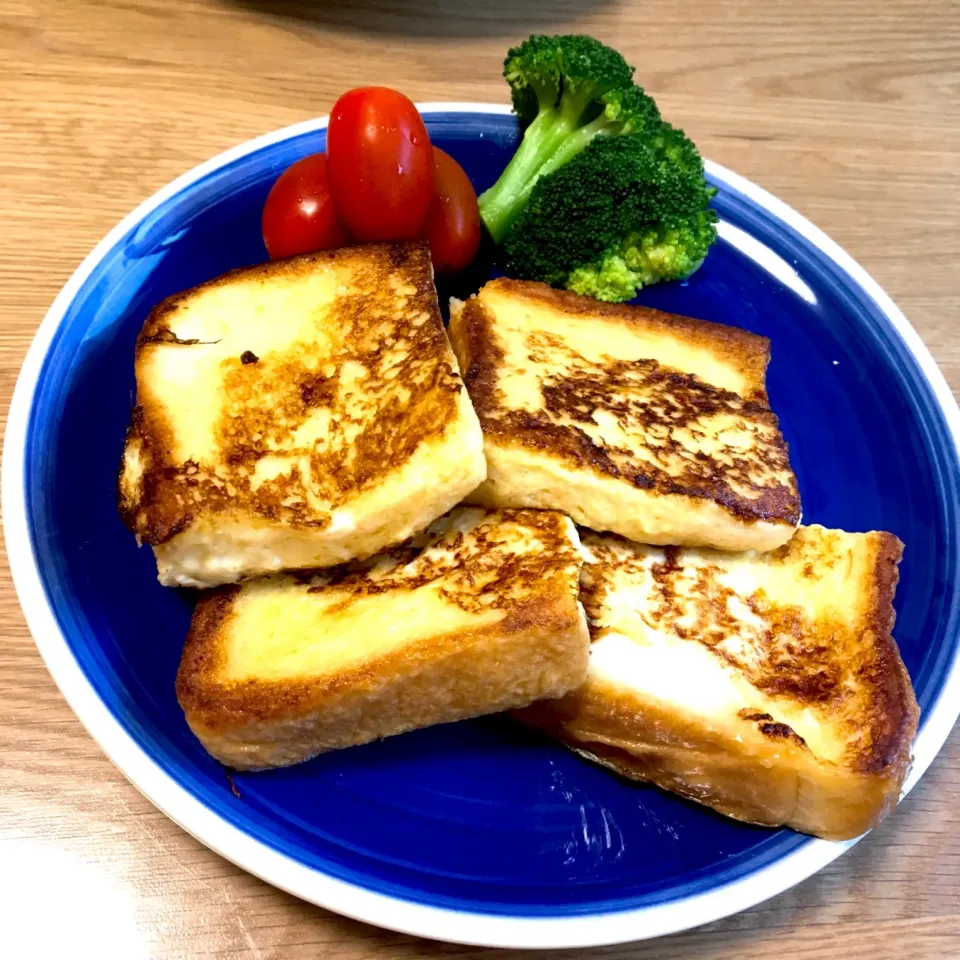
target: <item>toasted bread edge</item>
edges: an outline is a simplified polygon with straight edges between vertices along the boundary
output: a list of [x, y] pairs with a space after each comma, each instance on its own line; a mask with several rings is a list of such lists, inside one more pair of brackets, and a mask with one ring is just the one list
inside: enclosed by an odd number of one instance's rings
[[191, 729], [211, 755], [235, 769], [260, 769], [300, 762], [318, 754], [419, 728], [527, 705], [535, 701], [561, 696], [583, 683], [588, 663], [589, 634], [581, 607], [558, 576], [536, 600], [520, 604], [495, 625], [442, 634], [332, 676], [264, 682], [256, 680], [224, 685], [216, 679], [223, 655], [218, 636], [230, 615], [235, 586], [202, 599], [195, 615], [177, 677], [177, 696]]
[[569, 291], [556, 289], [538, 281], [524, 281], [501, 277], [490, 281], [473, 300], [482, 298], [483, 290], [490, 290], [533, 303], [539, 303], [569, 315], [598, 319], [668, 333], [693, 345], [703, 347], [739, 365], [754, 388], [755, 394], [766, 398], [765, 379], [770, 357], [770, 339], [737, 327], [678, 314], [667, 313], [644, 305], [608, 303], [579, 295]]
[[646, 781], [738, 820], [771, 827], [786, 826], [830, 840], [852, 839], [873, 827], [895, 808], [908, 763], [909, 748], [885, 769], [867, 773], [847, 766], [819, 762], [802, 743], [772, 732], [768, 739], [758, 732], [737, 739], [712, 732], [684, 721], [669, 710], [636, 699], [631, 694], [590, 677], [582, 687], [556, 702], [538, 704], [514, 713], [515, 718], [556, 738], [576, 753], [630, 779]]

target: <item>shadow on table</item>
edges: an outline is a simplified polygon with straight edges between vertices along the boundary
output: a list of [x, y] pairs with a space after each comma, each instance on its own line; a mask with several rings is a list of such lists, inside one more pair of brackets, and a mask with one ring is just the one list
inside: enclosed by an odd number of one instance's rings
[[620, 0], [490, 0], [473, 4], [457, 0], [298, 0], [221, 0], [225, 3], [272, 16], [325, 26], [337, 30], [424, 38], [435, 37], [517, 37], [533, 32], [553, 32], [595, 10], [616, 4]]

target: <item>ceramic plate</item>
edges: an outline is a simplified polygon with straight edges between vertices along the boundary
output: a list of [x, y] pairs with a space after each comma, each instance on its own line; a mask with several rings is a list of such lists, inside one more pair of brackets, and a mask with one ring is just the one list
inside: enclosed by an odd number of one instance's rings
[[[325, 146], [325, 120], [316, 120], [249, 142], [185, 174], [132, 213], [91, 253], [53, 304], [26, 359], [10, 412], [3, 462], [3, 505], [9, 554], [18, 592], [37, 644], [60, 688], [89, 731], [136, 786], [188, 832], [245, 869], [306, 900], [371, 923], [438, 939], [519, 947], [596, 945], [667, 934], [744, 909], [806, 878], [850, 846], [734, 822], [648, 786], [627, 783], [499, 717], [436, 728], [321, 757], [291, 769], [233, 776], [235, 787], [189, 732], [174, 696], [174, 678], [191, 608], [190, 594], [159, 587], [150, 550], [138, 550], [116, 514], [116, 473], [134, 385], [132, 363], [134, 340], [150, 307], [169, 294], [265, 257], [260, 234], [260, 211], [271, 182], [291, 161]], [[886, 528], [907, 544], [897, 599], [896, 636], [923, 711], [909, 788], [929, 765], [956, 719], [960, 702], [958, 566], [958, 407], [917, 334], [881, 289], [825, 235], [769, 194], [723, 168], [707, 164], [721, 220], [719, 242], [692, 280], [644, 290], [643, 304], [745, 328], [772, 338], [769, 396], [789, 442], [807, 521], [858, 531]], [[422, 105], [433, 142], [460, 160], [479, 192], [495, 180], [517, 142], [516, 124], [505, 108], [466, 104]]]

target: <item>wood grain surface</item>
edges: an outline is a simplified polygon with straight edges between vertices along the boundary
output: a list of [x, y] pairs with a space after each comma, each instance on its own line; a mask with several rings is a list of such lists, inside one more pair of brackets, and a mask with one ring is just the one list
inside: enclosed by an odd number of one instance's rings
[[[53, 297], [86, 253], [131, 208], [185, 169], [244, 139], [326, 112], [340, 90], [359, 84], [386, 83], [422, 100], [507, 100], [499, 68], [506, 45], [534, 31], [587, 31], [623, 50], [670, 118], [691, 133], [706, 155], [760, 183], [812, 219], [854, 255], [895, 299], [925, 338], [956, 392], [960, 384], [960, 210], [960, 9], [954, 0], [685, 0], [323, 0], [300, 4], [257, 0], [0, 0], [0, 406], [5, 411], [27, 345]], [[16, 601], [4, 560], [0, 580], [0, 957], [11, 958], [338, 958], [486, 957], [493, 951], [423, 942], [336, 917], [278, 892], [205, 849], [151, 806], [104, 757], [64, 703], [36, 653]], [[741, 915], [653, 943], [569, 953], [570, 958], [818, 959], [960, 957], [960, 735], [956, 734], [902, 807], [854, 850], [799, 887]]]

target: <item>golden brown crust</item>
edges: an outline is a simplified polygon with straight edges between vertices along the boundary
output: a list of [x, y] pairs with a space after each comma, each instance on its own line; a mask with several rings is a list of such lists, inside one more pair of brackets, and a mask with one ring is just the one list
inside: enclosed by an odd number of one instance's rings
[[653, 331], [664, 332], [724, 357], [742, 369], [758, 396], [765, 396], [765, 377], [770, 354], [770, 342], [767, 338], [736, 327], [662, 311], [647, 306], [608, 303], [563, 290], [558, 290], [540, 282], [497, 278], [488, 283], [485, 288], [532, 303], [544, 304], [570, 315], [611, 320]]
[[877, 532], [873, 534], [877, 541], [872, 601], [864, 617], [864, 635], [871, 637], [871, 656], [860, 665], [858, 677], [870, 691], [869, 712], [864, 715], [863, 722], [871, 731], [869, 748], [856, 758], [856, 769], [864, 773], [879, 773], [902, 764], [916, 733], [919, 717], [919, 711], [911, 681], [892, 634], [895, 621], [894, 597], [899, 577], [898, 567], [905, 546], [896, 536], [885, 532]]
[[[469, 614], [490, 610], [504, 610], [512, 617], [517, 616], [518, 600], [536, 594], [551, 581], [565, 560], [570, 563], [573, 559], [568, 520], [553, 511], [506, 509], [487, 515], [481, 510], [460, 507], [450, 516], [483, 517], [482, 521], [465, 530], [456, 528], [436, 532], [445, 522], [441, 519], [425, 532], [372, 558], [346, 564], [320, 572], [300, 574], [309, 578], [308, 593], [325, 593], [334, 587], [343, 598], [327, 612], [341, 612], [365, 597], [399, 590], [410, 591], [434, 582], [440, 583], [440, 597]], [[500, 535], [503, 523], [521, 525], [538, 543], [537, 551], [506, 552]]]
[[225, 652], [223, 646], [216, 641], [226, 622], [233, 614], [233, 603], [240, 589], [238, 585], [228, 585], [202, 594], [195, 607], [176, 678], [176, 692], [182, 706], [186, 703], [193, 709], [200, 711], [209, 708], [209, 679], [218, 676], [223, 667]]
[[[236, 604], [255, 582], [209, 592], [197, 604], [177, 677], [177, 696], [191, 727], [213, 754], [231, 765], [248, 768], [295, 762], [317, 753], [422, 726], [522, 705], [543, 697], [557, 697], [582, 682], [586, 669], [588, 633], [575, 593], [579, 558], [568, 520], [557, 513], [519, 510], [493, 513], [470, 509], [454, 511], [452, 517], [466, 517], [467, 524], [426, 534], [367, 563], [273, 579], [278, 591], [333, 594], [337, 603], [324, 608], [324, 617], [334, 617], [361, 599], [382, 593], [408, 593], [433, 583], [444, 601], [478, 616], [495, 610], [503, 615], [477, 627], [445, 630], [440, 622], [430, 636], [328, 674], [225, 679], [225, 649], [231, 616], [242, 616]], [[497, 537], [509, 525], [522, 528], [537, 548], [514, 550], [498, 544]]]
[[830, 840], [853, 839], [877, 824], [895, 808], [906, 767], [891, 768], [882, 774], [864, 774], [846, 767], [820, 763], [802, 744], [791, 738], [776, 737], [763, 741], [716, 736], [704, 728], [682, 723], [670, 712], [645, 703], [641, 710], [635, 701], [610, 687], [589, 681], [581, 689], [556, 701], [540, 703], [514, 713], [515, 718], [558, 739], [576, 753], [630, 779], [645, 781], [738, 820], [767, 827], [786, 826]]
[[[363, 598], [380, 594], [413, 590], [438, 581], [443, 600], [471, 614], [497, 609], [505, 614], [495, 627], [499, 634], [510, 635], [539, 630], [550, 632], [574, 629], [580, 618], [564, 569], [578, 569], [565, 518], [551, 511], [503, 510], [488, 515], [466, 534], [456, 528], [438, 536], [429, 531], [370, 559], [320, 571], [301, 571], [290, 578], [309, 594], [337, 593], [338, 602], [325, 610], [328, 616], [338, 615]], [[196, 606], [176, 683], [182, 706], [195, 716], [203, 716], [210, 727], [231, 726], [235, 717], [275, 718], [320, 702], [337, 691], [394, 669], [411, 653], [405, 650], [385, 662], [379, 660], [372, 674], [367, 666], [332, 677], [274, 681], [255, 680], [225, 687], [218, 678], [223, 662], [223, 630], [242, 588], [233, 585], [204, 593]], [[429, 659], [485, 634], [484, 629], [441, 634], [420, 645], [415, 655]], [[538, 540], [537, 551], [510, 553], [501, 548], [497, 538], [499, 524], [520, 524]], [[455, 513], [485, 514], [468, 508]]]
[[222, 683], [217, 678], [217, 669], [222, 660], [216, 616], [229, 617], [229, 597], [224, 607], [210, 611], [203, 609], [208, 604], [224, 597], [203, 598], [196, 611], [207, 622], [191, 627], [177, 679], [177, 697], [192, 725], [201, 725], [207, 733], [227, 732], [254, 721], [279, 721], [318, 710], [342, 693], [376, 686], [389, 678], [487, 642], [495, 635], [498, 641], [541, 635], [548, 636], [576, 631], [580, 620], [575, 604], [568, 603], [569, 597], [548, 587], [535, 601], [518, 604], [497, 625], [495, 631], [482, 627], [439, 634], [424, 640], [413, 649], [403, 649], [380, 658], [373, 664], [365, 664], [328, 676], [267, 680], [255, 678], [235, 683]]
[[206, 749], [216, 758], [234, 769], [253, 770], [293, 764], [330, 750], [340, 749], [420, 728], [510, 709], [561, 695], [581, 682], [586, 668], [585, 626], [579, 624], [561, 632], [526, 631], [510, 635], [478, 631], [464, 632], [447, 643], [433, 642], [419, 649], [416, 656], [386, 660], [375, 670], [347, 677], [320, 701], [281, 700], [289, 709], [261, 720], [244, 713], [243, 723], [206, 725], [198, 715], [186, 711], [187, 721]]
[[[918, 709], [910, 680], [892, 636], [894, 594], [902, 543], [889, 533], [852, 534], [802, 526], [791, 542], [766, 556], [741, 559], [709, 551], [653, 550], [610, 536], [585, 535], [584, 544], [591, 557], [581, 573], [581, 594], [595, 643], [636, 625], [637, 635], [654, 646], [672, 643], [697, 645], [750, 685], [763, 709], [751, 706], [703, 718], [695, 706], [655, 699], [592, 669], [586, 685], [561, 700], [524, 711], [520, 718], [553, 734], [578, 751], [628, 776], [650, 781], [740, 819], [773, 825], [784, 824], [831, 839], [853, 838], [874, 825], [896, 805], [917, 727]], [[769, 582], [770, 569], [787, 568], [798, 577], [775, 598], [741, 584]], [[790, 723], [811, 724], [810, 730], [834, 746], [811, 745]], [[621, 592], [628, 584], [636, 607], [625, 612]]]
[[[267, 524], [324, 529], [339, 505], [373, 486], [405, 463], [420, 445], [442, 436], [456, 416], [461, 381], [451, 362], [435, 295], [428, 247], [419, 243], [379, 244], [322, 252], [240, 269], [161, 302], [149, 316], [137, 341], [138, 396], [127, 441], [128, 452], [135, 444], [144, 469], [135, 492], [120, 482], [120, 513], [145, 544], [163, 544], [191, 524], [197, 515], [242, 511]], [[238, 283], [263, 284], [280, 277], [303, 276], [335, 263], [350, 265], [354, 291], [340, 297], [332, 311], [339, 340], [330, 356], [318, 357], [300, 344], [261, 358], [252, 351], [238, 349], [223, 377], [224, 404], [215, 430], [217, 449], [210, 452], [211, 464], [172, 458], [173, 439], [163, 400], [142, 375], [142, 363], [151, 349], [195, 349], [202, 341], [178, 339], [171, 329], [175, 316], [201, 292]], [[252, 480], [259, 459], [279, 452], [289, 459], [304, 458], [290, 470], [261, 482]], [[293, 443], [299, 427], [325, 410], [330, 416], [324, 443]], [[354, 380], [343, 382], [348, 364]], [[398, 294], [397, 283], [410, 288]]]
[[[572, 468], [583, 469], [652, 493], [714, 502], [744, 523], [765, 521], [793, 526], [800, 521], [800, 500], [787, 449], [765, 391], [765, 372], [769, 357], [769, 340], [745, 331], [643, 307], [605, 304], [537, 283], [502, 279], [491, 281], [478, 296], [467, 301], [452, 318], [450, 331], [466, 385], [488, 444], [522, 448], [560, 459]], [[498, 381], [506, 359], [496, 333], [496, 320], [483, 299], [486, 291], [545, 305], [571, 316], [619, 323], [638, 330], [662, 333], [727, 360], [741, 372], [748, 387], [742, 396], [650, 359], [588, 361], [547, 330], [528, 332], [526, 364], [541, 371], [542, 404], [536, 409], [508, 409]], [[752, 445], [745, 450], [740, 439], [708, 455], [689, 442], [705, 421], [718, 418], [749, 424]], [[646, 456], [598, 441], [596, 428], [598, 412], [646, 439]]]

